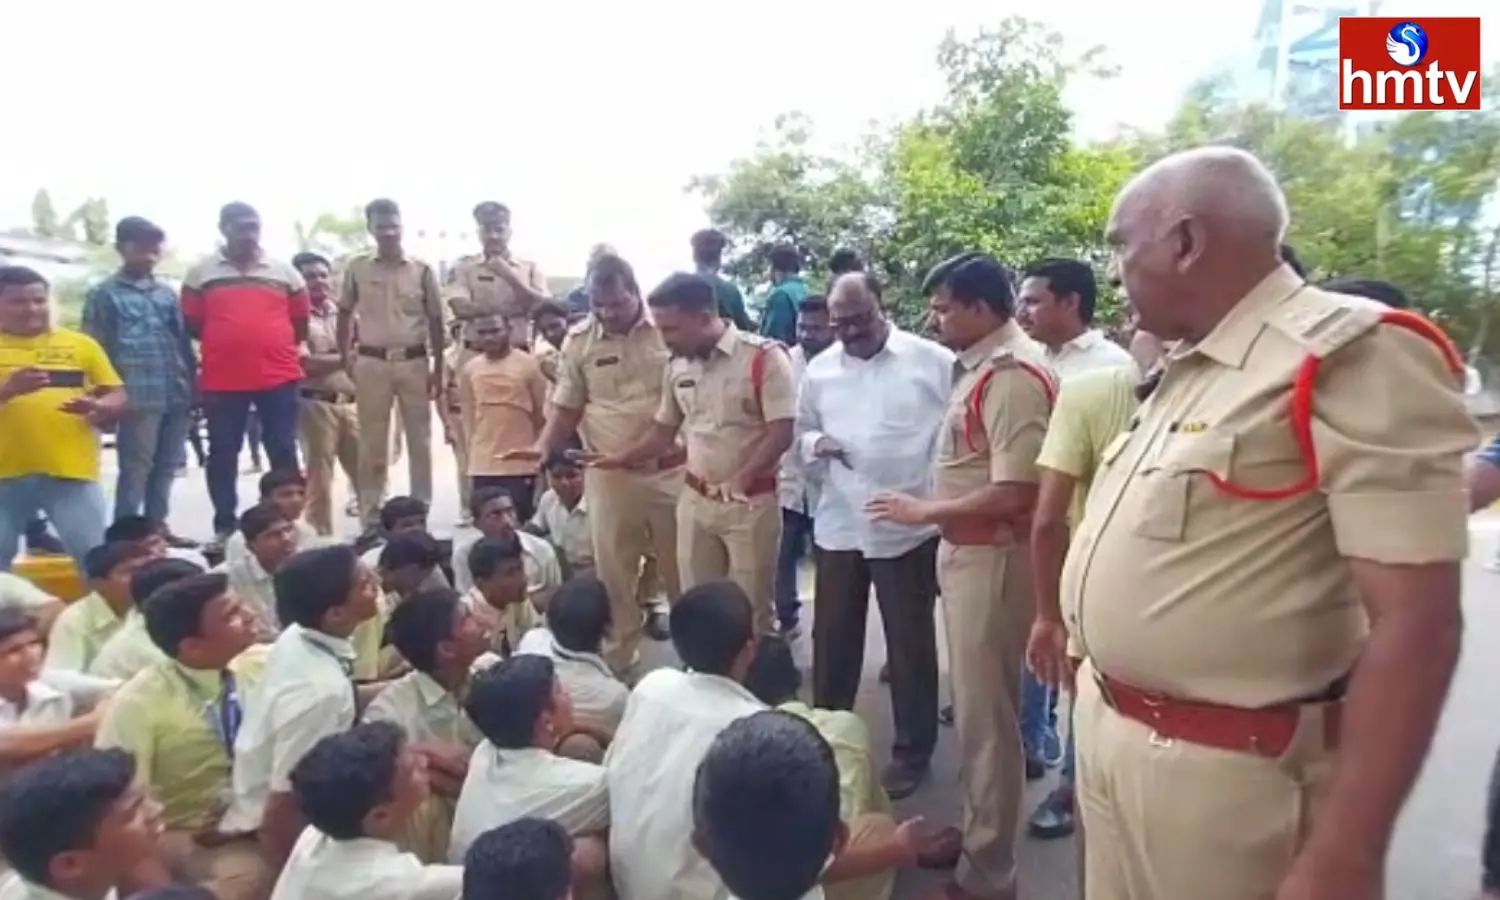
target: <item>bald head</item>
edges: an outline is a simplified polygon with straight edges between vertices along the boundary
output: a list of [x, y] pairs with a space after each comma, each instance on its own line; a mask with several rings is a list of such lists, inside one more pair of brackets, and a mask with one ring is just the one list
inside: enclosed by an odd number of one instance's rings
[[836, 308], [847, 314], [855, 314], [880, 307], [881, 290], [877, 280], [863, 272], [852, 272], [839, 276], [829, 288], [828, 299], [831, 311]]
[[876, 277], [866, 272], [851, 272], [837, 278], [830, 289], [828, 297], [829, 316], [834, 332], [849, 354], [867, 360], [882, 349], [890, 330], [881, 312], [882, 287]]
[[1285, 197], [1273, 173], [1256, 156], [1234, 147], [1210, 146], [1173, 154], [1149, 166], [1126, 185], [1116, 203], [1117, 213], [1128, 208], [1142, 208], [1160, 213], [1168, 222], [1182, 218], [1196, 219], [1220, 233], [1278, 248], [1289, 222]]

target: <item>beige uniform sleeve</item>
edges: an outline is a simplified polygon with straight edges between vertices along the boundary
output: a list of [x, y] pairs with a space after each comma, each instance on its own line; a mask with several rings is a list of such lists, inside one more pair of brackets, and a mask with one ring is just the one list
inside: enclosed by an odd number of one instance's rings
[[1448, 369], [1444, 358], [1432, 341], [1401, 327], [1384, 325], [1330, 357], [1324, 364], [1314, 400], [1313, 438], [1338, 549], [1345, 556], [1389, 564], [1419, 564], [1463, 559], [1467, 553], [1468, 498], [1464, 478], [1464, 456], [1478, 444], [1479, 433], [1463, 404], [1458, 378]]
[[445, 318], [441, 292], [436, 273], [432, 266], [423, 264], [421, 279], [421, 290], [424, 312], [429, 323], [443, 323]]
[[990, 478], [993, 483], [1021, 482], [1034, 483], [1038, 481], [1036, 466], [1049, 418], [1049, 404], [1047, 394], [1039, 378], [1019, 365], [1006, 366], [1003, 362], [989, 382], [982, 405], [983, 419], [990, 452]]
[[550, 296], [550, 292], [548, 286], [546, 278], [539, 266], [533, 263], [529, 267], [529, 283], [532, 288], [545, 296]]
[[588, 402], [588, 391], [583, 367], [581, 342], [582, 338], [576, 334], [568, 334], [556, 355], [556, 382], [551, 392], [550, 402], [561, 408], [572, 410], [581, 410]]
[[787, 352], [775, 347], [765, 349], [760, 392], [760, 402], [763, 420], [767, 423], [795, 418], [797, 394], [792, 364]]
[[660, 404], [653, 420], [662, 425], [676, 428], [681, 426], [685, 419], [685, 413], [678, 402], [674, 388], [674, 376], [670, 363], [663, 372], [663, 384]]
[[337, 302], [337, 308], [342, 311], [353, 311], [359, 302], [357, 273], [358, 265], [358, 260], [350, 260], [345, 267]]

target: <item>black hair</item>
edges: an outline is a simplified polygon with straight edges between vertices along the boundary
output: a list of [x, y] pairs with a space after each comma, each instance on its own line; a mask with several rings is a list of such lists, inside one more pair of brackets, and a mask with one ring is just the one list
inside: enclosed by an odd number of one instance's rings
[[469, 551], [466, 561], [471, 575], [475, 580], [486, 579], [493, 576], [505, 562], [513, 560], [523, 560], [523, 547], [517, 534], [510, 534], [498, 538], [484, 537], [475, 542]]
[[546, 472], [551, 473], [558, 470], [571, 471], [581, 470], [582, 465], [578, 458], [565, 448], [559, 448], [551, 451], [546, 458], [543, 468]]
[[165, 233], [161, 228], [145, 218], [137, 216], [129, 216], [118, 220], [115, 229], [115, 246], [122, 246], [126, 244], [148, 245], [159, 244], [165, 240]]
[[469, 848], [464, 858], [462, 900], [493, 900], [502, 896], [507, 900], [560, 900], [569, 893], [572, 875], [573, 840], [564, 827], [551, 819], [528, 817], [515, 820], [481, 834]]
[[701, 313], [714, 312], [717, 308], [717, 301], [713, 284], [701, 275], [685, 273], [674, 273], [657, 286], [646, 299], [652, 308], [672, 308], [682, 312]]
[[1376, 301], [1394, 309], [1408, 309], [1411, 305], [1409, 298], [1395, 285], [1381, 280], [1344, 276], [1326, 280], [1317, 286], [1321, 289], [1332, 292], [1362, 297]]
[[413, 532], [394, 533], [382, 549], [379, 556], [379, 567], [388, 571], [408, 567], [427, 569], [440, 565], [442, 561], [441, 549], [435, 538], [426, 532]]
[[38, 631], [39, 624], [35, 618], [19, 607], [0, 607], [0, 641], [8, 640], [18, 634], [28, 631]]
[[773, 246], [768, 253], [769, 262], [773, 271], [795, 274], [801, 271], [802, 257], [798, 249], [790, 244], [784, 243]]
[[385, 502], [380, 508], [380, 523], [383, 529], [390, 532], [401, 519], [420, 517], [425, 519], [428, 515], [430, 510], [428, 503], [418, 498], [410, 496], [394, 496]]
[[216, 900], [216, 895], [209, 889], [201, 885], [187, 884], [169, 884], [138, 892], [129, 896], [128, 900]]
[[184, 559], [166, 557], [149, 561], [132, 574], [130, 582], [130, 592], [132, 601], [137, 608], [142, 607], [148, 598], [157, 591], [170, 584], [204, 573], [204, 569], [195, 563]]
[[254, 218], [259, 219], [258, 211], [250, 204], [239, 201], [233, 201], [222, 206], [219, 213], [219, 223], [221, 227], [236, 219], [245, 218]]
[[472, 217], [477, 221], [487, 218], [498, 216], [503, 216], [508, 218], [511, 214], [510, 209], [504, 204], [494, 201], [483, 201], [475, 205], [472, 211]]
[[1060, 298], [1071, 294], [1077, 298], [1077, 310], [1080, 321], [1086, 326], [1093, 323], [1097, 300], [1097, 284], [1094, 271], [1087, 263], [1079, 260], [1060, 258], [1048, 258], [1032, 264], [1024, 270], [1023, 277], [1045, 279], [1052, 294]]
[[117, 518], [105, 531], [103, 539], [107, 542], [122, 541], [136, 543], [150, 539], [160, 533], [160, 524], [142, 515], [126, 515]]
[[575, 576], [562, 584], [547, 604], [546, 623], [556, 642], [563, 649], [579, 653], [597, 653], [610, 627], [612, 619], [608, 590], [596, 576], [584, 574]]
[[322, 265], [331, 269], [332, 265], [328, 259], [320, 254], [309, 251], [304, 251], [298, 253], [292, 257], [291, 263], [299, 272], [312, 265]]
[[799, 304], [799, 314], [811, 313], [820, 314], [826, 314], [828, 311], [828, 305], [826, 295], [820, 294], [809, 294], [802, 299]]
[[48, 280], [39, 273], [29, 267], [21, 266], [0, 266], [0, 292], [9, 287], [25, 287], [40, 283], [44, 288], [49, 286]]
[[744, 686], [763, 703], [773, 707], [795, 699], [801, 687], [802, 679], [790, 646], [782, 637], [775, 635], [763, 635], [757, 641], [756, 653], [746, 675]]
[[296, 624], [313, 629], [319, 628], [328, 612], [344, 604], [354, 588], [360, 559], [351, 545], [335, 544], [300, 551], [289, 558], [273, 576], [277, 617], [285, 625]]
[[835, 250], [831, 256], [828, 265], [831, 278], [836, 278], [841, 275], [857, 271], [863, 271], [865, 267], [857, 252], [851, 248], [842, 247]]
[[967, 306], [983, 304], [998, 316], [1008, 319], [1014, 314], [1014, 288], [1012, 272], [988, 254], [974, 253], [963, 255], [939, 264], [928, 276], [923, 285], [924, 294], [930, 294], [945, 286], [953, 299]]
[[558, 301], [549, 299], [536, 304], [532, 309], [530, 317], [533, 322], [537, 322], [549, 315], [567, 320], [569, 313], [568, 309]]
[[841, 828], [839, 775], [832, 748], [809, 721], [783, 711], [767, 710], [733, 721], [716, 737], [697, 768], [693, 793], [693, 821], [702, 851], [731, 893], [741, 900], [799, 900], [816, 885], [837, 844]]
[[1292, 269], [1300, 277], [1306, 280], [1307, 274], [1306, 266], [1301, 260], [1293, 247], [1286, 242], [1279, 245], [1279, 254], [1281, 261]]
[[177, 658], [184, 640], [202, 635], [202, 614], [210, 603], [230, 592], [227, 576], [221, 573], [199, 573], [173, 581], [152, 592], [145, 600], [142, 610], [147, 632], [153, 643], [169, 657]]
[[125, 749], [84, 749], [47, 756], [13, 772], [0, 785], [0, 853], [23, 878], [41, 886], [50, 885], [52, 860], [63, 853], [88, 849], [94, 845], [99, 827], [115, 805], [131, 791], [136, 769], [135, 760]]
[[391, 800], [402, 751], [407, 739], [401, 727], [385, 720], [358, 725], [347, 731], [336, 733], [322, 739], [295, 765], [290, 776], [292, 792], [304, 817], [322, 833], [337, 840], [353, 840], [364, 835], [364, 819], [376, 807]]
[[461, 614], [462, 600], [457, 592], [447, 588], [436, 588], [420, 591], [405, 599], [392, 610], [386, 628], [390, 642], [410, 665], [418, 671], [430, 674], [437, 668], [438, 644], [452, 640], [454, 628]]
[[669, 624], [673, 644], [681, 660], [689, 669], [706, 674], [728, 676], [735, 660], [753, 637], [753, 620], [750, 600], [744, 589], [732, 580], [723, 579], [705, 582], [685, 590], [669, 612]]
[[135, 542], [121, 541], [110, 541], [93, 548], [86, 553], [84, 559], [84, 570], [87, 577], [92, 580], [108, 579], [112, 573], [123, 564], [145, 555], [145, 549]]
[[290, 521], [286, 515], [276, 506], [268, 501], [262, 501], [246, 510], [239, 518], [239, 529], [247, 543], [254, 541], [267, 531], [282, 523]]
[[633, 295], [639, 295], [640, 291], [636, 277], [632, 267], [626, 260], [614, 253], [604, 253], [595, 260], [588, 274], [588, 286], [614, 285], [623, 288]]
[[500, 749], [523, 749], [532, 747], [536, 724], [542, 715], [552, 709], [556, 676], [553, 660], [548, 656], [532, 654], [517, 654], [494, 665], [472, 678], [464, 708], [470, 718], [489, 742]]
[[268, 499], [278, 489], [290, 486], [305, 487], [307, 482], [305, 477], [300, 470], [293, 468], [285, 468], [277, 469], [273, 468], [261, 476], [258, 483], [258, 487], [261, 499]]
[[377, 198], [369, 202], [364, 209], [365, 218], [367, 223], [379, 216], [400, 216], [400, 209], [396, 202], [387, 198]]
[[514, 505], [514, 498], [510, 491], [503, 487], [497, 486], [488, 486], [474, 490], [470, 500], [470, 514], [476, 520], [480, 519], [484, 508], [490, 504], [502, 498], [508, 500]]
[[721, 264], [723, 252], [727, 246], [728, 241], [725, 235], [717, 229], [710, 228], [700, 230], [694, 233], [690, 240], [694, 262], [700, 265], [716, 267]]

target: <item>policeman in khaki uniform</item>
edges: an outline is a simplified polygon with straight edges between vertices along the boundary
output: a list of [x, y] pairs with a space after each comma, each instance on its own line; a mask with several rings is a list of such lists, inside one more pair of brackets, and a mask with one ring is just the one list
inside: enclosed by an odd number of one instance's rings
[[991, 256], [965, 254], [935, 266], [924, 287], [943, 342], [959, 353], [945, 427], [939, 435], [932, 500], [887, 493], [873, 498], [868, 511], [878, 520], [939, 526], [941, 534], [937, 565], [951, 665], [955, 728], [960, 747], [960, 781], [964, 794], [961, 834], [963, 849], [954, 883], [941, 887], [936, 897], [1012, 900], [1017, 897], [1015, 843], [1024, 783], [1024, 754], [1019, 734], [1020, 674], [1033, 608], [1031, 568], [1028, 545], [1038, 477], [1036, 465], [1055, 392], [1055, 381], [1042, 352], [1013, 319], [1015, 304], [1010, 273]]
[[686, 443], [687, 470], [677, 512], [677, 558], [685, 587], [726, 576], [739, 584], [749, 594], [759, 634], [771, 630], [775, 567], [780, 533], [780, 510], [775, 477], [782, 457], [792, 442], [796, 399], [792, 367], [785, 349], [768, 339], [742, 332], [718, 317], [713, 284], [699, 275], [677, 274], [668, 278], [649, 297], [650, 308], [674, 357], [667, 369], [660, 402], [651, 430], [632, 448], [594, 463], [599, 467], [627, 466], [665, 453], [681, 431]]
[[[531, 348], [533, 335], [530, 313], [534, 306], [549, 299], [546, 277], [535, 263], [513, 257], [510, 251], [511, 217], [507, 206], [493, 201], [484, 201], [474, 208], [473, 215], [483, 248], [483, 254], [461, 258], [450, 271], [444, 294], [454, 318], [461, 328], [459, 347], [454, 350], [449, 372], [455, 376], [478, 351], [472, 323], [480, 318], [494, 315], [503, 316], [510, 327], [512, 346], [524, 349]], [[461, 511], [467, 518], [473, 480], [468, 476], [467, 441], [459, 415], [445, 415], [456, 459]]]
[[[359, 476], [356, 480], [362, 522], [366, 528], [375, 528], [387, 481], [392, 409], [398, 407], [407, 442], [411, 494], [430, 504], [432, 495], [431, 401], [440, 396], [443, 382], [444, 323], [438, 283], [433, 268], [406, 255], [401, 244], [401, 219], [398, 207], [390, 200], [373, 200], [366, 208], [367, 223], [378, 250], [348, 260], [338, 304], [337, 337], [340, 353], [356, 387], [356, 409], [360, 433]], [[354, 341], [357, 326], [357, 354]]]
[[333, 478], [336, 464], [341, 467], [351, 484], [357, 484], [359, 433], [355, 410], [355, 385], [344, 368], [336, 333], [336, 312], [331, 295], [331, 266], [328, 260], [314, 253], [299, 253], [292, 261], [307, 283], [311, 307], [308, 338], [302, 360], [305, 377], [300, 391], [299, 426], [303, 454], [306, 464], [307, 521], [321, 536], [333, 535]]
[[[623, 453], [647, 429], [659, 407], [670, 351], [640, 295], [633, 271], [624, 259], [607, 253], [596, 260], [588, 283], [593, 312], [570, 328], [557, 355], [557, 382], [550, 397], [544, 431], [530, 455], [540, 461], [577, 433], [588, 453], [606, 455]], [[669, 638], [662, 614], [642, 612], [649, 596], [641, 590], [644, 558], [654, 548], [658, 574], [669, 603], [679, 595], [676, 507], [682, 488], [682, 452], [669, 446], [659, 454], [627, 469], [611, 470], [591, 466], [585, 470], [584, 493], [595, 556], [595, 574], [607, 587], [613, 608], [613, 632], [604, 657], [617, 672], [625, 673], [637, 658], [643, 615], [648, 635], [661, 641]]]
[[1310, 900], [1383, 897], [1384, 861], [1394, 819], [1421, 765], [1447, 690], [1460, 643], [1459, 568], [1467, 540], [1463, 460], [1478, 438], [1461, 400], [1461, 362], [1445, 338], [1417, 316], [1307, 285], [1277, 258], [1288, 210], [1274, 178], [1254, 156], [1222, 146], [1171, 156], [1141, 173], [1117, 199], [1108, 232], [1122, 281], [1145, 329], [1172, 342], [1162, 379], [1125, 432], [1106, 449], [1063, 572], [1064, 619], [1085, 660], [1076, 677], [1078, 795], [1085, 833], [1088, 896], [1097, 900]]

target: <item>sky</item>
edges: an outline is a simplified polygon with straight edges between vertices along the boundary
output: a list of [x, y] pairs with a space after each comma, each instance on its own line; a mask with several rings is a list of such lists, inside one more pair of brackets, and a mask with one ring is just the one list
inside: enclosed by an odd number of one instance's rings
[[[6, 133], [0, 136], [0, 227], [26, 226], [33, 192], [45, 186], [64, 213], [90, 194], [109, 198], [112, 215], [141, 214], [160, 223], [183, 256], [213, 249], [217, 208], [229, 200], [249, 201], [263, 213], [266, 247], [279, 254], [295, 250], [293, 223], [388, 195], [402, 205], [407, 231], [462, 232], [475, 202], [497, 198], [513, 209], [516, 251], [556, 275], [578, 275], [591, 244], [609, 241], [631, 260], [647, 282], [687, 262], [687, 235], [706, 224], [702, 200], [683, 191], [693, 175], [721, 171], [767, 134], [777, 114], [795, 110], [811, 116], [820, 143], [833, 150], [852, 145], [873, 121], [894, 121], [937, 101], [943, 89], [933, 54], [947, 29], [966, 35], [1011, 13], [1037, 18], [1062, 33], [1071, 51], [1103, 44], [1121, 73], [1111, 82], [1082, 84], [1069, 95], [1081, 137], [1106, 137], [1122, 125], [1151, 128], [1166, 120], [1191, 82], [1249, 46], [1261, 0], [929, 0], [885, 6], [850, 0], [764, 0], [744, 5], [691, 4], [684, 0], [476, 3], [446, 0], [381, 4], [346, 0], [139, 0], [122, 5], [99, 0], [18, 1], [6, 10]], [[1475, 13], [1487, 0], [1426, 0], [1448, 12]], [[414, 250], [447, 256], [452, 245]]]

